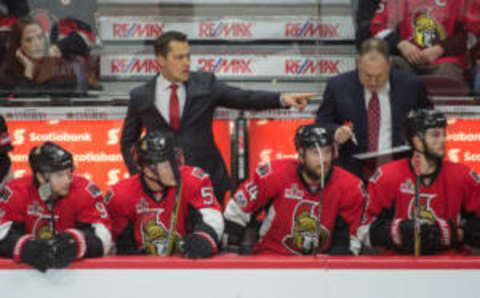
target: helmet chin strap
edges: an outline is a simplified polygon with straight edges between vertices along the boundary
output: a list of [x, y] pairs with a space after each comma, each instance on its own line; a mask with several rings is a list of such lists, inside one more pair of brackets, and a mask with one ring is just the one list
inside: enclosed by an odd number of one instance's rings
[[431, 153], [426, 143], [424, 136], [422, 135], [423, 136], [419, 136], [421, 141], [423, 145], [423, 152], [419, 150], [414, 150], [424, 155], [426, 160], [429, 165], [435, 165], [435, 167], [438, 167], [442, 160], [443, 159]]
[[324, 189], [325, 183], [325, 175], [324, 160], [324, 156], [322, 151], [321, 151], [319, 146], [318, 143], [315, 142], [314, 144], [318, 154], [319, 154], [320, 160], [321, 171], [320, 180], [321, 189]]
[[142, 173], [144, 177], [157, 184], [162, 188], [166, 188], [166, 187], [161, 180], [160, 177], [156, 171], [153, 167], [154, 166], [149, 166], [149, 169], [153, 172], [154, 176], [148, 175], [144, 172]]

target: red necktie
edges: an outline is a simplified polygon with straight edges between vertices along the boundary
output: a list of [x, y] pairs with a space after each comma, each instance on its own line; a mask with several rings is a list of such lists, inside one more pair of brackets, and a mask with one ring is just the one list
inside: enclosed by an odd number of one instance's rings
[[378, 150], [379, 129], [380, 127], [380, 107], [379, 100], [378, 96], [376, 92], [372, 92], [371, 98], [368, 104], [367, 112], [367, 116], [368, 136], [368, 143], [367, 152], [374, 152]]
[[170, 86], [170, 87], [172, 91], [170, 97], [169, 110], [170, 124], [172, 128], [176, 130], [179, 128], [180, 120], [180, 109], [179, 100], [177, 94], [178, 85], [173, 83]]

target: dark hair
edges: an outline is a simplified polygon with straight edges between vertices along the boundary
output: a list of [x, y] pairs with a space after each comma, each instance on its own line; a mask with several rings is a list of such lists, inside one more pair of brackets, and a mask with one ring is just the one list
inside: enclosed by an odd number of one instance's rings
[[389, 47], [387, 43], [387, 42], [382, 39], [374, 38], [369, 38], [362, 43], [359, 49], [359, 55], [360, 57], [364, 55], [369, 53], [376, 52], [380, 54], [386, 58], [388, 61], [390, 58]]
[[5, 64], [6, 62], [6, 74], [13, 79], [18, 79], [23, 78], [24, 74], [24, 66], [20, 62], [16, 56], [16, 52], [21, 46], [22, 39], [23, 33], [26, 27], [30, 25], [37, 25], [41, 28], [44, 35], [45, 45], [45, 53], [47, 52], [49, 46], [47, 37], [40, 23], [31, 17], [23, 17], [18, 19], [13, 26], [9, 37], [7, 46]]
[[168, 31], [157, 38], [154, 43], [154, 48], [155, 56], [159, 56], [160, 55], [164, 57], [166, 57], [170, 49], [169, 46], [171, 41], [186, 42], [188, 42], [187, 35], [177, 31]]

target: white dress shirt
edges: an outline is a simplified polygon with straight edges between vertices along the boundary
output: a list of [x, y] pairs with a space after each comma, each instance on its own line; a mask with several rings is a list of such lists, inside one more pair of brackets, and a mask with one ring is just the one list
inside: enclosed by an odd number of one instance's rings
[[[155, 100], [155, 106], [168, 123], [170, 123], [169, 111], [170, 111], [169, 107], [170, 103], [170, 98], [172, 90], [169, 86], [173, 83], [166, 79], [160, 74], [159, 74], [156, 81]], [[180, 120], [182, 115], [184, 108], [186, 100], [186, 89], [184, 83], [176, 83], [178, 87], [177, 91], [177, 95], [179, 100], [180, 110]]]
[[[378, 146], [377, 151], [381, 151], [388, 150], [392, 147], [392, 127], [391, 116], [390, 93], [390, 84], [388, 81], [387, 84], [381, 89], [377, 91], [380, 107], [380, 124], [379, 133]], [[372, 92], [364, 88], [365, 101], [367, 112], [368, 110], [368, 105], [372, 95]]]

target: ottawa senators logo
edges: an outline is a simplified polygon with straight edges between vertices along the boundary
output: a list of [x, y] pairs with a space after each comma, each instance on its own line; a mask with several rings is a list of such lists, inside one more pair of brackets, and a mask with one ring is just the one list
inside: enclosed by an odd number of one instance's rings
[[[139, 222], [140, 226], [139, 226], [141, 237], [142, 245], [142, 249], [145, 249], [148, 255], [153, 255], [158, 256], [167, 255], [168, 251], [168, 229], [160, 219], [160, 214], [162, 213], [163, 209], [159, 212], [154, 211], [142, 214]], [[176, 233], [174, 246], [173, 251], [177, 252], [177, 248], [179, 247], [179, 244], [182, 240], [180, 235]]]
[[[430, 203], [431, 205], [431, 200], [437, 195], [433, 194], [425, 194], [421, 193], [420, 196], [419, 208], [420, 208], [419, 214], [419, 218], [423, 220], [425, 220], [431, 223], [435, 223], [437, 216], [434, 211], [432, 207], [431, 209]], [[409, 204], [409, 218], [413, 218], [415, 213], [415, 197], [413, 196]]]
[[439, 41], [446, 39], [446, 34], [444, 29], [442, 25], [438, 23], [432, 18], [427, 15], [422, 13], [416, 16], [414, 22], [414, 43], [422, 48], [427, 48], [431, 47]]
[[321, 225], [320, 231], [317, 232], [317, 217], [314, 215], [318, 213], [318, 204], [310, 202], [302, 201], [295, 206], [292, 218], [293, 219], [291, 233], [282, 239], [282, 244], [291, 252], [298, 255], [302, 255], [311, 254], [313, 249], [314, 249], [315, 243], [325, 243], [329, 236], [327, 229]]

